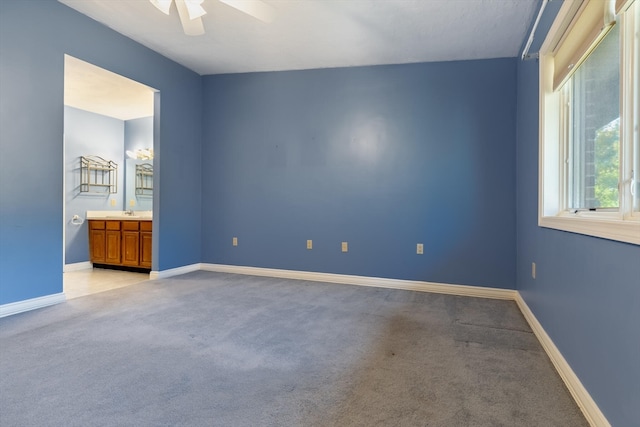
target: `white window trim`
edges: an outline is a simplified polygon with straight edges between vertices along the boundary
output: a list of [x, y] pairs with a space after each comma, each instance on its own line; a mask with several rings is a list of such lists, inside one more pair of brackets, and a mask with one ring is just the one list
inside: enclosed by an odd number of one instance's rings
[[[627, 197], [623, 197], [619, 212], [570, 212], [565, 208], [564, 179], [563, 146], [560, 135], [561, 130], [560, 93], [553, 91], [553, 58], [550, 45], [555, 36], [561, 29], [562, 23], [571, 11], [571, 1], [565, 1], [540, 50], [539, 95], [539, 193], [538, 226], [640, 245], [640, 216], [632, 210]], [[630, 157], [633, 146], [632, 132], [638, 132], [633, 109], [626, 97], [624, 101], [623, 109], [624, 120], [627, 137], [621, 143], [621, 154], [622, 158], [621, 179], [624, 183], [619, 190], [628, 192], [632, 183], [628, 181], [632, 165]], [[623, 64], [629, 65], [633, 58], [632, 43], [626, 43], [621, 52]], [[627, 87], [630, 81], [628, 72], [620, 81], [625, 93], [633, 93], [634, 88]], [[622, 66], [621, 70], [627, 70], [631, 66]], [[628, 27], [629, 32], [633, 34], [632, 28]]]

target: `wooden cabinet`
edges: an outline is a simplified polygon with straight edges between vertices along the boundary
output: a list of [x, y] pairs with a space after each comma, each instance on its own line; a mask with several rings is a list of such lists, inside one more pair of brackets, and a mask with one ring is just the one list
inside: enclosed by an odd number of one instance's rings
[[139, 233], [139, 221], [122, 221], [122, 265], [138, 267], [139, 265], [139, 248], [140, 244]]
[[106, 242], [105, 221], [89, 221], [89, 242], [90, 260], [95, 263], [104, 263], [106, 260]]
[[134, 267], [151, 269], [152, 233], [152, 221], [124, 220], [89, 220], [89, 237], [90, 261], [95, 264], [101, 264]]
[[120, 264], [121, 258], [121, 240], [120, 221], [89, 220], [89, 238], [90, 258], [91, 262], [101, 264]]
[[119, 264], [121, 259], [121, 251], [120, 246], [121, 242], [120, 221], [106, 221], [106, 233], [105, 231], [106, 239], [106, 251], [105, 263], [112, 264]]
[[152, 221], [145, 221], [140, 223], [140, 264], [139, 262], [140, 267], [148, 268], [150, 269], [152, 265]]

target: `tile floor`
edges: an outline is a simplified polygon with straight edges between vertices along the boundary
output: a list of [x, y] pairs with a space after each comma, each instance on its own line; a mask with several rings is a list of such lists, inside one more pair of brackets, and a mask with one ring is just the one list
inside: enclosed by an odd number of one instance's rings
[[63, 273], [63, 287], [66, 298], [71, 299], [96, 293], [127, 286], [145, 281], [149, 279], [149, 274], [97, 268], [89, 268], [89, 269], [67, 272]]

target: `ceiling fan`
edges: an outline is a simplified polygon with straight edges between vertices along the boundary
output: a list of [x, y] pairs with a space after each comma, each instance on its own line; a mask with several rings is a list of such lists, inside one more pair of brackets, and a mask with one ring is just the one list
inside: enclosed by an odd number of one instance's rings
[[[204, 34], [204, 29], [201, 17], [207, 13], [202, 6], [203, 0], [175, 0], [176, 7], [185, 33], [187, 35], [195, 36]], [[272, 22], [275, 16], [274, 9], [269, 5], [259, 0], [217, 0], [251, 16], [264, 22]], [[169, 15], [173, 0], [149, 0], [153, 5], [165, 14]]]

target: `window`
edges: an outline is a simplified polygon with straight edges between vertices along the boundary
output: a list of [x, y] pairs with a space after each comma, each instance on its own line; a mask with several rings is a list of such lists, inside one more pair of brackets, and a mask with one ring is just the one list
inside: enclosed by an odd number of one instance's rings
[[560, 122], [566, 137], [566, 149], [567, 207], [571, 210], [613, 208], [619, 207], [619, 126], [620, 122], [619, 45], [619, 25], [614, 27], [565, 84], [561, 89], [561, 101], [566, 111], [566, 118]]
[[638, 36], [640, 25], [640, 2], [632, 0], [571, 0], [564, 3], [540, 51], [540, 147], [539, 226], [552, 228], [632, 243], [640, 245], [640, 145], [638, 133], [640, 74], [640, 42]]

